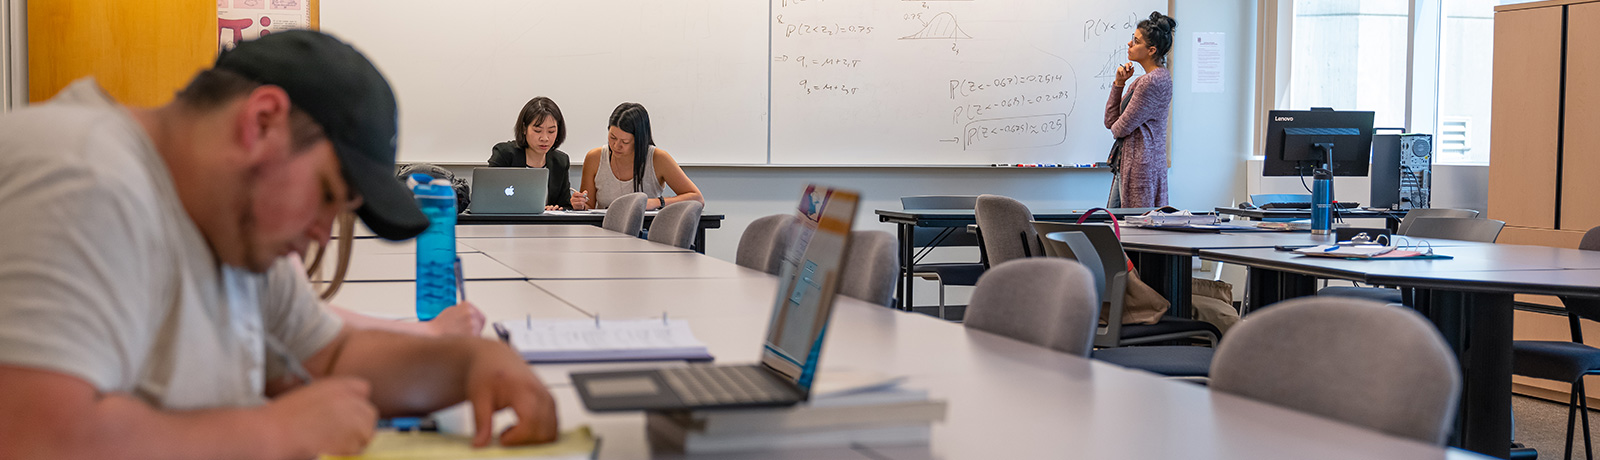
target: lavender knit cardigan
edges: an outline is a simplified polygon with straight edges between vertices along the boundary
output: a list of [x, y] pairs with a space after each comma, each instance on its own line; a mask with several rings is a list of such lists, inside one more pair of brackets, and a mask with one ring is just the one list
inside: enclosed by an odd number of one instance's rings
[[1167, 158], [1166, 132], [1172, 93], [1171, 72], [1162, 66], [1136, 79], [1128, 87], [1129, 101], [1124, 112], [1122, 105], [1122, 89], [1113, 85], [1105, 109], [1105, 125], [1116, 138], [1124, 139], [1118, 171], [1121, 184], [1121, 201], [1123, 207], [1156, 207], [1168, 205]]

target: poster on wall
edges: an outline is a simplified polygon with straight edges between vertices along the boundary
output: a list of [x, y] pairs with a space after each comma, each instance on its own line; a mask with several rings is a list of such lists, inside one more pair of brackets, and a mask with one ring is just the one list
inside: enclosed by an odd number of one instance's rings
[[311, 23], [311, 14], [309, 0], [217, 0], [218, 34], [219, 50], [229, 48], [242, 41], [254, 39], [267, 34], [295, 29], [309, 28]]

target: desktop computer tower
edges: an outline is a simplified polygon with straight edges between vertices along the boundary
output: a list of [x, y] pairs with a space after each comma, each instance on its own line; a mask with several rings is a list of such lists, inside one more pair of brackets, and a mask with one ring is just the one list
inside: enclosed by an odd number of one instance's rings
[[1369, 207], [1403, 210], [1430, 207], [1430, 200], [1433, 144], [1431, 134], [1381, 134], [1373, 136], [1372, 151], [1372, 166], [1370, 175], [1371, 193]]

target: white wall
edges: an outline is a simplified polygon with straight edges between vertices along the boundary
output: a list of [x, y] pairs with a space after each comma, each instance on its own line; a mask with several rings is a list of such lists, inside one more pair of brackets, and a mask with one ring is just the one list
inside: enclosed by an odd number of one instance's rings
[[[1170, 201], [1176, 207], [1207, 210], [1245, 198], [1248, 184], [1245, 159], [1249, 157], [1254, 65], [1254, 0], [1176, 0], [1168, 11], [1180, 21], [1171, 63], [1175, 81], [1171, 134], [1172, 168], [1169, 173]], [[874, 209], [899, 209], [900, 196], [939, 194], [999, 194], [1014, 197], [1037, 209], [1082, 209], [1105, 205], [1111, 176], [1103, 170], [925, 168], [824, 168], [687, 166], [685, 171], [707, 197], [706, 212], [727, 215], [722, 228], [707, 233], [707, 255], [733, 261], [739, 237], [748, 223], [761, 216], [792, 211], [805, 183], [816, 182], [860, 189], [864, 200], [856, 228], [894, 231], [893, 226], [878, 222]], [[1223, 93], [1191, 93], [1190, 44], [1194, 32], [1221, 32], [1226, 34], [1226, 85]], [[977, 260], [975, 249], [955, 248], [925, 260]], [[933, 283], [918, 283], [918, 305], [935, 301]], [[1084, 98], [1082, 110], [1100, 111], [1106, 94]], [[965, 303], [964, 292], [952, 292], [951, 303]], [[574, 167], [572, 173], [575, 185], [582, 169]], [[470, 168], [452, 168], [465, 175]], [[581, 151], [575, 143], [568, 151]]]

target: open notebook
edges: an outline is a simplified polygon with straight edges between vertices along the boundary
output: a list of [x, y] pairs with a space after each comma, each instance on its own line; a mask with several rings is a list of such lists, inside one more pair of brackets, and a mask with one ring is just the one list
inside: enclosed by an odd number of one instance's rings
[[630, 320], [549, 320], [503, 321], [493, 324], [497, 334], [521, 353], [526, 361], [538, 363], [649, 360], [712, 360], [711, 355], [704, 344], [695, 338], [687, 322], [683, 320], [667, 320], [658, 318]]

